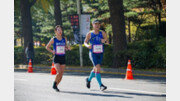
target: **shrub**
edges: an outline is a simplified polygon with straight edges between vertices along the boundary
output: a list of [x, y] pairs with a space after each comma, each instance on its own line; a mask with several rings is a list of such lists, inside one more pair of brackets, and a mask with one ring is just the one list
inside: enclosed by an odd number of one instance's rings
[[[137, 41], [132, 43], [128, 43], [128, 49], [124, 51], [120, 51], [116, 54], [113, 54], [113, 46], [111, 45], [105, 45], [104, 56], [103, 60], [102, 65], [107, 67], [111, 67], [113, 63], [113, 57], [116, 56], [123, 66], [127, 66], [127, 61], [128, 59], [132, 60], [132, 66], [135, 68], [141, 68], [145, 69], [156, 68], [165, 68], [166, 66], [166, 43], [165, 38], [160, 38], [160, 40], [155, 40]], [[52, 53], [48, 52], [45, 48], [46, 47], [37, 47], [39, 48], [34, 48], [35, 50], [35, 56], [34, 63], [36, 64], [40, 64], [51, 65], [53, 57]], [[69, 65], [73, 65], [78, 66], [80, 65], [79, 46], [80, 45], [75, 45], [71, 46], [72, 50], [70, 51], [66, 51], [66, 64]], [[21, 47], [14, 47], [14, 58], [15, 64], [19, 64], [22, 63], [23, 59], [23, 48]], [[83, 65], [86, 66], [92, 66], [92, 64], [89, 58], [89, 49], [83, 46]]]
[[15, 46], [14, 49], [14, 64], [18, 64], [23, 63], [23, 47]]

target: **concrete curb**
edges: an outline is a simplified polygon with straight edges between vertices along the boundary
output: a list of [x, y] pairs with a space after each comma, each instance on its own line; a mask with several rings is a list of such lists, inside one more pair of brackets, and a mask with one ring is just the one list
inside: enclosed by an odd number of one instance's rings
[[[135, 70], [137, 71], [133, 71], [133, 75], [139, 76], [143, 76], [158, 77], [166, 77], [166, 73], [164, 72], [159, 72], [161, 73], [157, 72], [141, 71]], [[115, 74], [126, 75], [126, 69], [122, 69], [106, 68], [101, 68], [101, 73], [108, 74]], [[85, 72], [89, 73], [92, 69], [93, 68], [82, 68], [78, 67], [74, 68], [70, 67], [67, 66], [65, 70], [65, 71], [72, 72]], [[51, 67], [44, 67], [34, 66], [33, 68], [34, 72], [41, 72], [50, 73], [51, 69]], [[27, 71], [28, 66], [26, 65], [15, 65], [14, 68], [15, 71]]]

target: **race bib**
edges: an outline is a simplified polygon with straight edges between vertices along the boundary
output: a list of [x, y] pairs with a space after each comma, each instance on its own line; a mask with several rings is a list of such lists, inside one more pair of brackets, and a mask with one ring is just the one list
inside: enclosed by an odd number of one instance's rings
[[56, 46], [56, 54], [65, 54], [65, 46]]
[[93, 53], [102, 53], [103, 51], [103, 45], [93, 45]]

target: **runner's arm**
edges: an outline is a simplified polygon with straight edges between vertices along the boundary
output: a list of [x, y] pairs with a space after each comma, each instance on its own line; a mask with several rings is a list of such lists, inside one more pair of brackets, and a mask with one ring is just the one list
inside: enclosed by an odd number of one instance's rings
[[70, 46], [67, 42], [67, 38], [65, 37], [66, 44], [65, 48], [67, 49], [65, 50], [71, 50]]
[[109, 43], [106, 32], [102, 31], [103, 39], [102, 38], [103, 43], [109, 44]]
[[92, 33], [88, 32], [85, 39], [84, 44], [87, 48], [91, 49], [91, 45], [88, 45], [89, 39], [90, 41], [91, 34]]
[[54, 43], [54, 38], [52, 38], [46, 46], [46, 49], [50, 52], [54, 54], [56, 53], [49, 47]]

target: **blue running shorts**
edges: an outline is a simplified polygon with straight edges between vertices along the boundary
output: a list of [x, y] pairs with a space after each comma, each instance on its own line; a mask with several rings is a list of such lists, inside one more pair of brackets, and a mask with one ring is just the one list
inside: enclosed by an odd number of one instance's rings
[[89, 55], [89, 57], [93, 64], [93, 66], [97, 66], [95, 65], [99, 64], [101, 65], [103, 58], [103, 53], [92, 53], [90, 50]]

